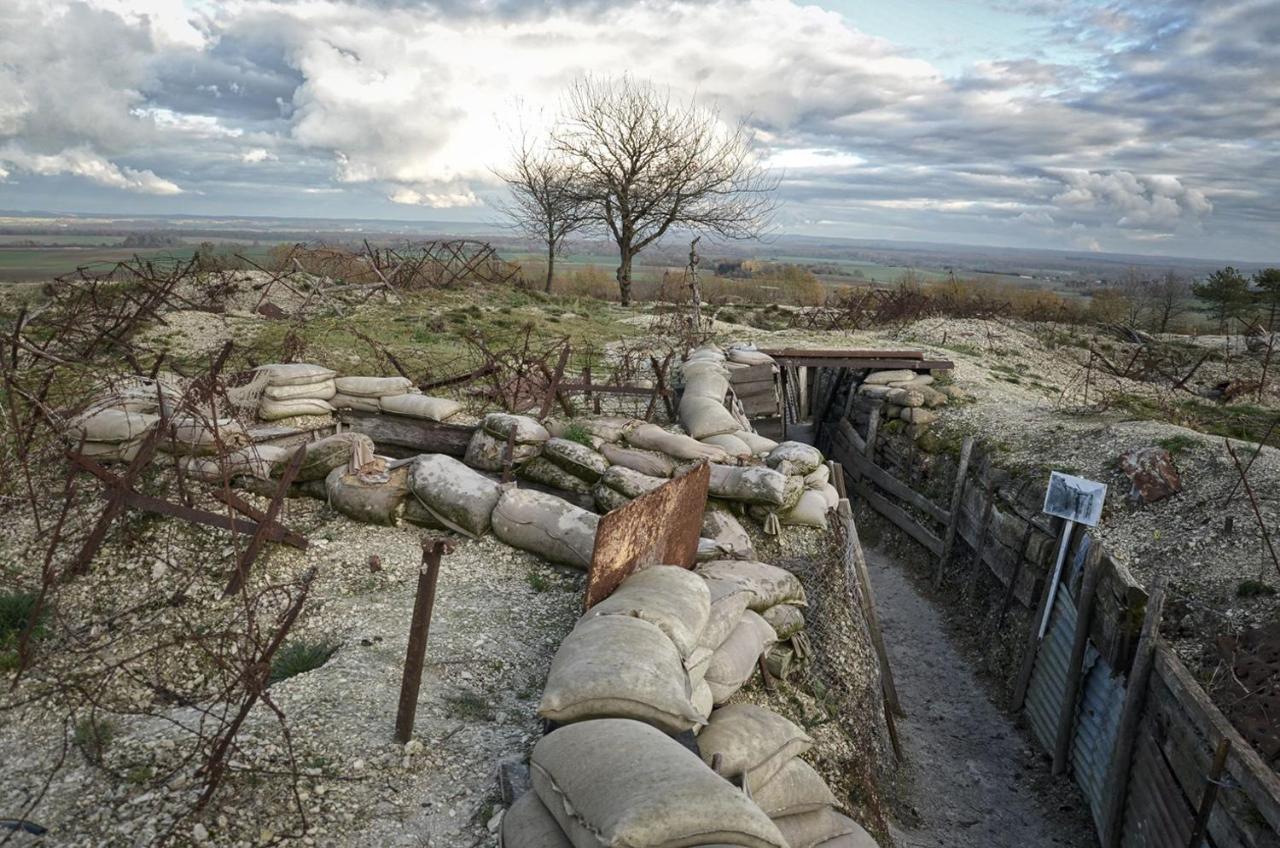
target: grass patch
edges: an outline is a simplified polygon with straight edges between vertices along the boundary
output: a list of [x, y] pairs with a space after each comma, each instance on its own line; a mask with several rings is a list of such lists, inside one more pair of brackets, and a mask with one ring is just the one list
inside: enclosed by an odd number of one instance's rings
[[1171, 456], [1177, 456], [1189, 451], [1198, 444], [1197, 440], [1191, 437], [1183, 435], [1177, 435], [1157, 440], [1155, 443], [1158, 447], [1165, 449]]
[[[0, 592], [0, 671], [11, 671], [18, 667], [18, 646], [21, 635], [35, 611], [39, 595], [34, 592]], [[42, 612], [32, 631], [32, 641], [37, 641], [46, 635], [45, 621], [49, 615], [46, 607]]]
[[469, 721], [492, 721], [494, 717], [494, 712], [488, 701], [480, 694], [465, 690], [460, 692], [445, 694], [444, 700], [450, 715], [456, 718]]
[[1236, 591], [1237, 597], [1245, 598], [1273, 596], [1277, 593], [1277, 589], [1270, 585], [1261, 581], [1250, 579], [1246, 579], [1238, 584]]
[[553, 586], [552, 581], [545, 576], [539, 573], [530, 571], [526, 577], [527, 581], [530, 587], [534, 592], [541, 593], [550, 590]]
[[94, 765], [101, 765], [106, 754], [119, 730], [118, 725], [113, 721], [91, 715], [76, 724], [73, 736], [73, 743], [86, 759]]
[[[1116, 405], [1140, 420], [1154, 420], [1177, 424], [1202, 433], [1244, 441], [1261, 443], [1276, 415], [1276, 410], [1252, 404], [1236, 404], [1222, 405], [1193, 398], [1181, 399], [1163, 406], [1149, 399], [1132, 395], [1122, 395], [1116, 399]], [[1273, 431], [1266, 444], [1280, 448], [1280, 432]]]
[[273, 684], [297, 675], [308, 672], [323, 666], [336, 651], [339, 646], [321, 641], [300, 641], [288, 644], [282, 647], [272, 660], [269, 682]]
[[591, 433], [583, 426], [577, 423], [570, 423], [564, 430], [561, 436], [564, 440], [575, 442], [594, 450]]

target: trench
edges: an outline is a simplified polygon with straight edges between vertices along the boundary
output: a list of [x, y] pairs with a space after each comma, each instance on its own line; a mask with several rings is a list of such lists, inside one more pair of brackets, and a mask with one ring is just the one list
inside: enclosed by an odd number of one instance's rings
[[914, 585], [906, 567], [883, 550], [866, 549], [868, 568], [899, 697], [907, 716], [897, 722], [906, 760], [900, 769], [890, 831], [898, 848], [1038, 848], [1044, 846], [1091, 848], [1097, 844], [1086, 802], [1069, 780], [1051, 778], [1047, 758], [1038, 750], [1028, 733], [994, 703], [973, 664], [950, 636], [940, 610]]

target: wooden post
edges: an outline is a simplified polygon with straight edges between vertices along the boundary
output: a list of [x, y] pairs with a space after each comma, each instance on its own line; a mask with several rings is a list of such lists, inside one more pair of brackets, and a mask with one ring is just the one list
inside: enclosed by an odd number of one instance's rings
[[1067, 757], [1075, 716], [1077, 700], [1083, 672], [1083, 661], [1088, 642], [1092, 613], [1095, 605], [1096, 589], [1100, 574], [1101, 547], [1095, 540], [1091, 545], [1086, 558], [1070, 658], [1068, 662], [1063, 701], [1060, 705], [1052, 763], [1052, 774], [1056, 776], [1065, 773]]
[[513, 424], [510, 428], [504, 446], [502, 457], [502, 464], [503, 470], [501, 482], [506, 483], [511, 482], [513, 478], [513, 473], [514, 452], [516, 433], [516, 426]]
[[[994, 502], [996, 497], [995, 476], [988, 457], [984, 458], [983, 467], [986, 477], [984, 488], [985, 503], [978, 533], [977, 545], [975, 550], [973, 567], [969, 576], [965, 594], [970, 597], [976, 589], [983, 569], [983, 558], [986, 551], [988, 532], [994, 509]], [[1010, 586], [1017, 586], [1012, 581]]]
[[1209, 773], [1206, 777], [1199, 807], [1193, 830], [1187, 848], [1199, 848], [1207, 833], [1208, 822], [1218, 793], [1219, 785], [1231, 747], [1231, 741], [1224, 737], [1218, 743]]
[[875, 462], [875, 457], [874, 453], [876, 445], [878, 432], [879, 422], [881, 414], [882, 402], [876, 402], [872, 407], [868, 418], [867, 433], [864, 448], [864, 456], [873, 463]]
[[879, 623], [874, 600], [874, 594], [867, 570], [865, 556], [861, 546], [849, 501], [843, 498], [838, 504], [837, 511], [844, 536], [844, 564], [846, 581], [851, 588], [856, 586], [859, 590], [858, 601], [867, 624], [872, 644], [880, 663], [882, 688], [887, 710], [900, 716], [905, 716], [899, 701], [892, 672]]
[[787, 424], [789, 404], [788, 385], [788, 366], [784, 365], [780, 368], [779, 373], [781, 396], [781, 435], [784, 442], [787, 438]]
[[1124, 812], [1133, 754], [1153, 665], [1168, 578], [1161, 576], [1155, 578], [1150, 586], [1143, 623], [1132, 666], [1127, 681], [1125, 697], [1102, 793], [1105, 803], [1101, 843], [1104, 848], [1116, 848], [1120, 845]]
[[997, 629], [1002, 629], [1003, 622], [1016, 592], [1017, 584], [1021, 576], [1026, 558], [1026, 553], [1031, 536], [1035, 529], [1035, 525], [1031, 521], [1027, 521], [1027, 526], [1023, 534], [1018, 551], [1017, 558], [1008, 587], [1003, 598], [998, 618]]
[[452, 548], [442, 539], [424, 538], [422, 542], [423, 554], [412, 615], [405, 663], [398, 706], [395, 731], [395, 739], [402, 744], [408, 742], [412, 737], [431, 618], [442, 555], [449, 552]]
[[960, 516], [961, 503], [967, 480], [967, 470], [973, 446], [973, 438], [966, 437], [962, 444], [957, 473], [951, 498], [945, 535], [942, 550], [937, 563], [934, 579], [935, 588], [941, 587], [945, 568], [951, 557]]

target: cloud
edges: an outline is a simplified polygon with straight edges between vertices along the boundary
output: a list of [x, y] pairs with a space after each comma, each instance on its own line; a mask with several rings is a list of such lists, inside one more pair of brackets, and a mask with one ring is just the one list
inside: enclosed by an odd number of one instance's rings
[[183, 190], [174, 183], [159, 177], [151, 170], [137, 170], [117, 165], [97, 155], [85, 148], [68, 149], [56, 154], [31, 154], [15, 146], [0, 148], [0, 160], [34, 174], [45, 176], [67, 174], [82, 177], [98, 185], [140, 193], [162, 195], [180, 194]]
[[1186, 219], [1196, 220], [1213, 212], [1213, 205], [1201, 191], [1184, 186], [1178, 178], [1168, 175], [1138, 175], [1128, 172], [1099, 173], [1069, 169], [1058, 174], [1066, 189], [1052, 198], [1062, 208], [1104, 209], [1119, 214], [1115, 222], [1119, 227], [1150, 228], [1173, 228]]
[[442, 193], [427, 191], [419, 191], [405, 186], [392, 191], [387, 198], [394, 203], [405, 205], [418, 205], [442, 209], [471, 207], [480, 205], [480, 201], [475, 194], [465, 189], [450, 193]]
[[244, 152], [241, 156], [241, 161], [246, 163], [253, 164], [271, 160], [278, 160], [277, 156], [264, 148], [254, 148]]

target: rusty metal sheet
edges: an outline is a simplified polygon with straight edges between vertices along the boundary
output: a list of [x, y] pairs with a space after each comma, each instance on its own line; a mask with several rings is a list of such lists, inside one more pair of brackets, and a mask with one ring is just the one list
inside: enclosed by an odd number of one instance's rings
[[1077, 618], [1075, 605], [1065, 587], [1061, 587], [1054, 600], [1054, 610], [1044, 638], [1040, 643], [1026, 697], [1025, 710], [1034, 735], [1045, 751], [1053, 752], [1060, 706], [1065, 696], [1067, 676]]
[[1105, 806], [1105, 779], [1118, 730], [1126, 691], [1123, 679], [1114, 675], [1112, 668], [1090, 645], [1088, 653], [1093, 657], [1093, 664], [1084, 681], [1077, 711], [1071, 748], [1071, 764], [1075, 781], [1087, 799], [1096, 825], [1101, 829]]
[[666, 564], [692, 568], [695, 562], [709, 485], [709, 465], [704, 462], [694, 469], [606, 514], [600, 520], [587, 581], [585, 604], [587, 609], [607, 597], [629, 575], [642, 566], [656, 564]]

